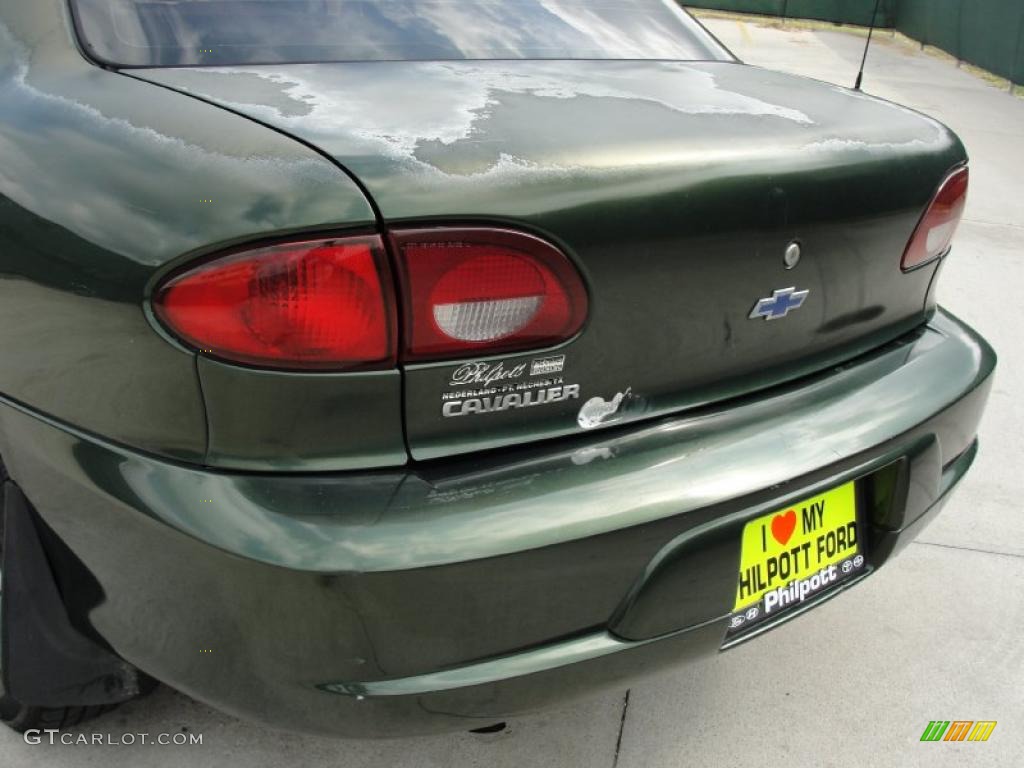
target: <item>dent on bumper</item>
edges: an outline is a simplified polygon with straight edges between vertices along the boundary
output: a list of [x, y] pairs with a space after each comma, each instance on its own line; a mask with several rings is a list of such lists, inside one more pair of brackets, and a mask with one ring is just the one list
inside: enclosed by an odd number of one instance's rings
[[[309, 476], [213, 472], [154, 459], [66, 430], [51, 434], [32, 446], [42, 462], [66, 461], [85, 487], [94, 487], [138, 511], [228, 552], [282, 567], [324, 572], [401, 570], [496, 556], [583, 538], [694, 510], [781, 484], [909, 432], [980, 386], [994, 368], [994, 354], [982, 338], [941, 312], [924, 331], [865, 358], [788, 387], [677, 418], [539, 446], [405, 470]], [[973, 422], [957, 431], [954, 424], [942, 450], [948, 460], [962, 452], [974, 437]], [[17, 430], [14, 413], [7, 412], [8, 434]], [[11, 438], [20, 452], [27, 446]]]
[[[696, 645], [706, 651], [715, 647], [698, 631], [712, 629], [710, 640], [720, 642], [729, 614], [724, 613], [699, 624], [641, 640], [627, 640], [607, 630], [598, 631], [504, 657], [493, 658], [459, 667], [414, 676], [373, 681], [325, 683], [319, 686], [323, 690], [356, 697], [426, 695], [460, 688], [485, 685], [596, 659], [613, 654], [642, 648], [651, 643], [671, 639], [690, 639], [686, 633], [692, 633]], [[864, 577], [872, 572], [913, 539], [924, 526], [942, 509], [952, 490], [971, 466], [977, 454], [976, 440], [943, 470], [940, 482], [940, 495], [921, 515], [908, 522], [903, 528], [884, 532], [876, 538], [871, 553], [871, 567]], [[858, 578], [824, 594], [820, 599], [808, 602], [798, 610], [784, 614], [781, 621], [786, 621], [828, 599], [832, 599], [859, 582]], [[776, 623], [768, 623], [759, 631], [726, 643], [723, 648], [733, 647], [774, 627]]]
[[670, 419], [562, 441], [391, 471], [327, 475], [266, 475], [213, 472], [140, 455], [47, 421], [16, 406], [0, 408], [5, 453], [13, 475], [44, 518], [94, 575], [106, 595], [88, 618], [120, 655], [154, 675], [225, 710], [299, 729], [363, 735], [401, 730], [471, 727], [464, 719], [499, 717], [687, 654], [713, 652], [723, 641], [725, 608], [709, 600], [654, 641], [628, 641], [610, 631], [656, 555], [677, 539], [706, 527], [744, 520], [780, 499], [909, 456], [921, 457], [910, 480], [906, 514], [876, 537], [876, 567], [940, 501], [968, 464], [995, 357], [983, 339], [941, 311], [925, 329], [847, 365], [780, 389]]

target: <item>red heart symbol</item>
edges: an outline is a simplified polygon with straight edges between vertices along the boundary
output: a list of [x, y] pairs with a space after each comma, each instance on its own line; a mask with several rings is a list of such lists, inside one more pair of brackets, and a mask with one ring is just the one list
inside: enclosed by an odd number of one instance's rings
[[794, 531], [796, 523], [796, 516], [795, 511], [791, 509], [784, 513], [773, 516], [771, 527], [773, 536], [780, 544], [785, 545], [791, 537]]

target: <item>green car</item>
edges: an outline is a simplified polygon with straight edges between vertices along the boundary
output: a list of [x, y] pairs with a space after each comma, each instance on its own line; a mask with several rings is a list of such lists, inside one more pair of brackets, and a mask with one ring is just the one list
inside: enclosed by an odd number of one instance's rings
[[3, 462], [2, 718], [16, 730], [70, 725], [163, 682], [227, 712], [285, 729], [359, 737], [490, 727], [511, 715], [736, 646], [849, 589], [883, 565], [936, 515], [972, 463], [996, 355], [976, 333], [935, 304], [936, 284], [968, 193], [967, 152], [954, 134], [933, 119], [857, 91], [743, 65], [674, 2], [661, 0], [0, 0], [0, 452]]

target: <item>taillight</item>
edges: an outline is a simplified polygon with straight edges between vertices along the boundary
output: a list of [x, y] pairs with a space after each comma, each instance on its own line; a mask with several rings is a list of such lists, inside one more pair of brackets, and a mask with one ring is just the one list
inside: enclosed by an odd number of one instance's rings
[[909, 270], [943, 255], [949, 247], [965, 207], [969, 176], [968, 168], [964, 167], [955, 171], [945, 179], [916, 228], [903, 255], [901, 266], [904, 271]]
[[578, 272], [563, 253], [541, 238], [508, 230], [483, 228], [445, 229], [398, 230], [392, 234], [402, 283], [405, 336], [404, 360], [424, 360], [481, 355], [547, 346], [569, 339], [579, 331], [587, 315], [587, 295]]
[[394, 366], [396, 355], [394, 300], [382, 242], [378, 236], [362, 236], [281, 244], [235, 253], [203, 264], [172, 277], [157, 290], [153, 303], [156, 314], [169, 328], [191, 345], [226, 359], [268, 367], [338, 369]]

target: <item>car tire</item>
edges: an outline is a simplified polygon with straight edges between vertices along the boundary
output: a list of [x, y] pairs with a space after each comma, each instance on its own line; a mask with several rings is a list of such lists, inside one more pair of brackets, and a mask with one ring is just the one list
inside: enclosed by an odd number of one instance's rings
[[[31, 729], [60, 729], [75, 725], [112, 709], [117, 706], [116, 704], [88, 706], [46, 707], [31, 706], [24, 704], [6, 693], [3, 686], [3, 670], [0, 666], [0, 721], [17, 732], [24, 732]], [[0, 461], [0, 602], [3, 596], [3, 568], [5, 515], [3, 486], [9, 478], [1, 459]], [[0, 643], [4, 634], [0, 627]], [[0, 665], [4, 662], [0, 652]], [[4, 614], [0, 610], [0, 622]]]

